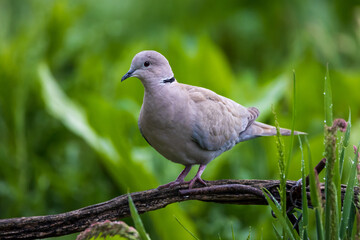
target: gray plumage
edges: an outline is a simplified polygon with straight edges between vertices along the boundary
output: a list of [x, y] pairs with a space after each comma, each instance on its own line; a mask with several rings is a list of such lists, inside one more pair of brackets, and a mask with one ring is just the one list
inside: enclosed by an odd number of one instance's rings
[[[159, 187], [170, 187], [182, 183], [193, 165], [200, 165], [199, 171], [194, 178], [190, 181], [189, 188], [197, 181], [206, 184], [200, 176], [208, 163], [225, 151], [230, 149], [239, 142], [262, 136], [269, 136], [276, 135], [276, 128], [272, 126], [255, 121], [259, 114], [258, 108], [252, 107], [247, 108], [210, 90], [203, 88], [179, 83], [174, 79], [174, 75], [166, 58], [156, 51], [144, 51], [139, 53], [133, 58], [130, 69], [123, 77], [122, 81], [130, 77], [136, 77], [140, 79], [145, 89], [143, 102], [138, 123], [141, 133], [148, 143], [167, 159], [185, 165], [185, 169], [175, 181]], [[281, 134], [290, 136], [290, 130], [281, 129]]]

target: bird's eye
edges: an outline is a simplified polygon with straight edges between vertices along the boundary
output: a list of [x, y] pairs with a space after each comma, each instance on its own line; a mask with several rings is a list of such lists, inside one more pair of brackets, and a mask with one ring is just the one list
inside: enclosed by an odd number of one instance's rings
[[144, 64], [145, 67], [147, 67], [151, 64], [150, 63], [149, 61], [145, 61]]

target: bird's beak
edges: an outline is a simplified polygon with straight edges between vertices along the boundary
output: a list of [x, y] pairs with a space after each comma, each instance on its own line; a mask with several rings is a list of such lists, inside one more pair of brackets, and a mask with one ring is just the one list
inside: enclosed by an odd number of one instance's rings
[[130, 69], [121, 79], [121, 82], [125, 80], [130, 77], [132, 77], [132, 75], [134, 72], [135, 71]]

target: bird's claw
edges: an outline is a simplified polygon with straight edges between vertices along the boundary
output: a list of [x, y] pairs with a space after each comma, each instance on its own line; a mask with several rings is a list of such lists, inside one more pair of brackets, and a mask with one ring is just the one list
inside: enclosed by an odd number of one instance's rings
[[189, 189], [192, 189], [194, 184], [196, 183], [194, 182], [198, 182], [204, 185], [205, 186], [207, 186], [206, 182], [202, 179], [199, 177], [194, 177], [189, 183]]
[[158, 186], [157, 189], [159, 190], [169, 188], [173, 188], [185, 182], [183, 181], [175, 181], [162, 185]]
[[175, 181], [162, 185], [158, 186], [157, 189], [159, 190], [169, 188], [171, 189], [176, 187], [177, 186], [181, 185], [183, 183], [188, 183], [189, 185], [188, 189], [192, 189], [195, 183], [198, 182], [205, 186], [207, 186], [206, 182], [202, 179], [199, 177], [195, 177], [190, 181], [185, 182], [183, 181]]

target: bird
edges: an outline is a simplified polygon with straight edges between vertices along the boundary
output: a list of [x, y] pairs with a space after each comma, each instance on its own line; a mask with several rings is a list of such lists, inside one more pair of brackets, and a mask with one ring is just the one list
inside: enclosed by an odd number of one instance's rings
[[[237, 143], [263, 136], [272, 136], [277, 134], [276, 127], [256, 121], [260, 113], [256, 107], [245, 107], [232, 100], [205, 88], [179, 83], [176, 79], [168, 61], [161, 53], [151, 50], [147, 50], [137, 53], [133, 58], [129, 71], [121, 78], [121, 82], [131, 77], [138, 78], [144, 87], [144, 95], [137, 126], [145, 140], [157, 151], [168, 160], [186, 166], [175, 181], [159, 186], [158, 189], [173, 188], [185, 182], [185, 178], [194, 165], [199, 165], [197, 173], [189, 182], [188, 189], [193, 188], [196, 182], [206, 186], [206, 182], [200, 177], [208, 164], [222, 153], [234, 147]], [[280, 128], [280, 135], [291, 135], [291, 130]], [[305, 134], [294, 130], [294, 134]]]

